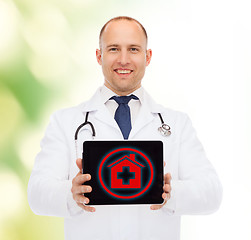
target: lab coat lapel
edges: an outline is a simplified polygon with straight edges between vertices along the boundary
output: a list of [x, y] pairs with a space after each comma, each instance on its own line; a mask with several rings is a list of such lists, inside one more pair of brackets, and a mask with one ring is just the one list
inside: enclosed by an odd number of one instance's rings
[[96, 119], [119, 130], [120, 132], [120, 130], [115, 120], [112, 116], [111, 114], [105, 105], [103, 103], [102, 107], [93, 115], [97, 118]]
[[134, 138], [134, 136], [148, 124], [154, 120], [156, 114], [159, 113], [163, 113], [164, 109], [161, 105], [155, 103], [154, 101], [146, 91], [144, 90], [142, 105], [139, 112], [132, 129], [130, 133], [129, 138]]
[[87, 101], [81, 109], [82, 112], [94, 112], [94, 116], [96, 119], [97, 120], [103, 122], [108, 125], [117, 129], [120, 131], [120, 130], [116, 122], [109, 111], [105, 105], [102, 101], [101, 95], [100, 92], [101, 87], [100, 87], [89, 101]]
[[132, 138], [143, 128], [154, 119], [153, 114], [149, 111], [148, 107], [144, 104], [142, 104], [142, 106], [140, 110], [133, 126], [129, 136], [130, 140]]

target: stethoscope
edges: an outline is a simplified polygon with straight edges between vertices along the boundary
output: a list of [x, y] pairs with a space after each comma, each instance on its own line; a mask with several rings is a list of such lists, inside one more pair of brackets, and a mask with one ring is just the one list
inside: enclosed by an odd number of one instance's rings
[[[75, 140], [76, 153], [77, 155], [77, 140], [79, 131], [85, 126], [88, 125], [90, 125], [92, 132], [92, 138], [95, 139], [96, 134], [95, 129], [93, 125], [88, 119], [89, 112], [86, 112], [85, 122], [80, 125], [79, 126], [76, 131], [74, 136]], [[164, 121], [161, 114], [159, 112], [158, 114], [161, 121], [161, 125], [158, 129], [158, 130], [162, 136], [167, 137], [171, 135], [171, 130], [170, 126], [165, 123], [164, 122]]]

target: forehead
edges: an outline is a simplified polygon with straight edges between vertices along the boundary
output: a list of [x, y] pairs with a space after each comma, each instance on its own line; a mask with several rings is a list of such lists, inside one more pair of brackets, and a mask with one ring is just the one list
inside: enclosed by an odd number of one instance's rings
[[105, 29], [102, 35], [101, 42], [103, 46], [110, 45], [110, 44], [125, 45], [123, 44], [130, 45], [136, 44], [138, 45], [142, 45], [142, 47], [146, 45], [146, 37], [141, 27], [138, 23], [134, 21], [123, 20], [119, 20], [117, 21], [113, 21], [108, 24]]

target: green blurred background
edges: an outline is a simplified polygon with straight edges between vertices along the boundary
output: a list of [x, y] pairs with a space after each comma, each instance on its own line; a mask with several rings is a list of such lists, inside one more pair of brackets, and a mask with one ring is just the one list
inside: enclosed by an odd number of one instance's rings
[[[30, 209], [27, 200], [27, 186], [36, 153], [40, 150], [39, 144], [51, 113], [58, 108], [71, 106], [89, 98], [97, 86], [102, 84], [102, 77], [100, 68], [95, 59], [95, 50], [98, 46], [98, 36], [100, 28], [110, 18], [119, 15], [124, 15], [134, 11], [130, 6], [130, 2], [109, 0], [105, 1], [83, 0], [0, 0], [0, 197], [0, 239], [6, 240], [53, 239], [64, 239], [63, 219], [54, 217], [35, 216]], [[89, 87], [81, 88], [85, 84]]]

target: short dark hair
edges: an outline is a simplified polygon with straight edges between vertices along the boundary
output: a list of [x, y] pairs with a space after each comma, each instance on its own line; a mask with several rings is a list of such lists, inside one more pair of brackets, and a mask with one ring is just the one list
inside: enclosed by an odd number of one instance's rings
[[115, 17], [111, 19], [107, 22], [105, 24], [102, 28], [99, 35], [99, 45], [101, 49], [101, 38], [104, 31], [106, 27], [110, 22], [122, 20], [133, 21], [137, 23], [138, 25], [139, 23], [139, 25], [143, 31], [144, 34], [146, 38], [146, 43], [148, 40], [148, 38], [147, 33], [145, 29], [141, 23], [135, 19], [127, 16], [117, 16], [119, 17]]

